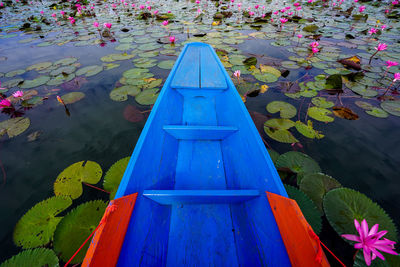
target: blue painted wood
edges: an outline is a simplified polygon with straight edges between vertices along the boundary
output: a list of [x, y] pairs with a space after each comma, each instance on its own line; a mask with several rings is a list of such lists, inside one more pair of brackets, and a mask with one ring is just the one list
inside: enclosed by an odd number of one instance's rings
[[177, 69], [174, 77], [171, 83], [171, 88], [179, 89], [180, 88], [187, 88], [198, 89], [200, 86], [200, 78], [199, 80], [200, 72], [200, 46], [187, 46], [185, 52], [184, 50], [184, 55]]
[[232, 134], [238, 130], [236, 127], [220, 126], [197, 126], [175, 125], [169, 125], [163, 127], [164, 130], [177, 139], [182, 140], [221, 140]]
[[[271, 209], [264, 194], [241, 203], [181, 204], [162, 205], [142, 195], [145, 190], [253, 190], [259, 192], [268, 191], [285, 196], [287, 195], [275, 168], [259, 135], [238, 93], [211, 46], [200, 43], [192, 43], [185, 46], [164, 85], [141, 134], [121, 182], [116, 198], [139, 191], [139, 195], [131, 219], [117, 266], [291, 266]], [[238, 130], [222, 137], [227, 126]], [[210, 68], [205, 68], [203, 56], [209, 57]], [[218, 86], [219, 81], [225, 81], [228, 89], [223, 89], [223, 82]], [[209, 76], [217, 82], [208, 81]]]
[[200, 81], [201, 89], [228, 89], [226, 78], [217, 62], [217, 58], [214, 52], [207, 47], [202, 47], [200, 54], [201, 55], [200, 66]]
[[240, 203], [254, 198], [260, 196], [260, 192], [256, 190], [144, 190], [142, 195], [160, 204], [164, 205], [187, 204], [207, 204], [230, 203]]

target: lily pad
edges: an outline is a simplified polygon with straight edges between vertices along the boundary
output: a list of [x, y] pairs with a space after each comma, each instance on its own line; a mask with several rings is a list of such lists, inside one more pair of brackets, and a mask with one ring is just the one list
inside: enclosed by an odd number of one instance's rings
[[375, 107], [373, 105], [367, 102], [361, 101], [355, 101], [355, 103], [357, 106], [366, 110], [371, 110]]
[[34, 206], [26, 213], [21, 217], [16, 226], [13, 235], [13, 239], [15, 244], [25, 249], [46, 245], [51, 241], [55, 230], [62, 217], [55, 217], [60, 213], [66, 209], [72, 204], [72, 200], [70, 198], [58, 196], [54, 196], [38, 203]]
[[[339, 188], [330, 191], [324, 196], [323, 205], [325, 213], [329, 222], [333, 228], [339, 235], [346, 234], [358, 234], [354, 226], [354, 218], [360, 222], [365, 218], [369, 225], [379, 224], [379, 229], [389, 231], [384, 237], [394, 241], [398, 241], [396, 227], [392, 220], [387, 214], [379, 205], [363, 194], [357, 191], [347, 188]], [[347, 239], [346, 241], [350, 243]]]
[[67, 66], [65, 65], [70, 65], [76, 62], [77, 60], [77, 58], [73, 57], [69, 57], [65, 58], [58, 60], [55, 62], [54, 63], [55, 66], [60, 65]]
[[85, 97], [85, 94], [81, 92], [71, 92], [61, 96], [61, 97], [65, 104], [71, 104], [77, 102]]
[[24, 100], [21, 102], [21, 106], [26, 107], [32, 107], [36, 105], [42, 104], [43, 102], [43, 97], [37, 96], [31, 98], [30, 99]]
[[330, 122], [334, 121], [334, 118], [329, 116], [330, 115], [333, 113], [331, 111], [324, 108], [316, 107], [310, 107], [308, 110], [308, 115], [312, 118], [319, 121], [324, 122]]
[[56, 196], [62, 195], [72, 197], [70, 198], [75, 199], [82, 195], [83, 192], [82, 185], [83, 182], [90, 184], [95, 184], [99, 182], [102, 176], [102, 170], [99, 164], [95, 162], [91, 161], [81, 161], [73, 164], [68, 167], [59, 174], [54, 184], [54, 192]]
[[268, 151], [268, 153], [273, 163], [275, 164], [275, 163], [278, 158], [280, 154], [274, 150], [272, 149], [267, 149]]
[[46, 84], [50, 79], [50, 77], [48, 76], [38, 76], [40, 77], [33, 79], [35, 80], [25, 80], [20, 87], [24, 89], [27, 89], [37, 87]]
[[303, 153], [295, 151], [290, 151], [280, 155], [280, 156], [276, 162], [276, 167], [279, 168], [288, 168], [292, 171], [296, 173], [316, 173], [321, 171], [321, 170], [317, 162], [309, 156]]
[[[95, 230], [104, 214], [107, 204], [100, 200], [83, 203], [71, 211], [61, 220], [54, 234], [54, 249], [56, 252], [64, 262], [68, 261], [83, 243], [88, 236]], [[87, 242], [80, 252], [75, 257], [71, 262], [71, 264], [81, 263], [89, 246], [90, 242]]]
[[[123, 73], [123, 77], [124, 77], [128, 79], [147, 78], [149, 78], [147, 74], [148, 74], [149, 70], [147, 69], [137, 68], [133, 68], [128, 70]], [[150, 77], [152, 77], [151, 75]]]
[[156, 65], [160, 68], [165, 69], [172, 69], [173, 66], [175, 62], [174, 60], [164, 60], [166, 61], [162, 61]]
[[149, 90], [145, 90], [138, 94], [135, 98], [136, 102], [142, 105], [151, 105], [155, 103], [158, 96], [158, 89], [147, 89]]
[[130, 158], [131, 157], [126, 157], [119, 160], [112, 165], [106, 173], [104, 177], [103, 188], [108, 191], [110, 192], [110, 199], [114, 199], [116, 193], [122, 178], [129, 162]]
[[302, 178], [299, 185], [300, 190], [307, 194], [316, 205], [320, 211], [323, 211], [322, 202], [323, 202], [323, 198], [327, 192], [333, 189], [341, 187], [341, 184], [335, 179], [327, 175], [320, 173], [305, 173]]
[[267, 111], [271, 113], [275, 113], [280, 112], [280, 117], [283, 118], [287, 118], [287, 119], [291, 118], [295, 116], [297, 112], [296, 108], [292, 105], [286, 102], [280, 101], [271, 101], [266, 107]]
[[128, 95], [133, 96], [135, 96], [139, 94], [140, 92], [140, 88], [130, 85], [125, 85], [123, 86], [114, 88], [110, 93], [110, 98], [115, 101], [122, 102], [120, 101], [125, 101], [128, 99]]
[[278, 79], [279, 78], [275, 75], [270, 73], [254, 73], [253, 76], [258, 80], [262, 82], [268, 83], [272, 83], [277, 81]]
[[44, 70], [50, 67], [51, 65], [52, 67], [52, 62], [41, 62], [43, 63], [38, 63], [30, 66], [25, 70], [29, 71], [33, 70], [40, 71]]
[[269, 73], [274, 75], [279, 78], [281, 76], [281, 72], [277, 69], [271, 66], [264, 65], [260, 64], [260, 71], [263, 73]]
[[46, 248], [35, 248], [37, 249], [27, 250], [23, 251], [2, 263], [0, 267], [27, 267], [36, 266], [41, 267], [45, 266], [58, 267], [59, 265], [59, 261], [54, 251]]
[[0, 137], [4, 135], [5, 134], [7, 134], [9, 138], [12, 138], [19, 135], [29, 128], [30, 124], [30, 118], [18, 117], [16, 118], [12, 118], [5, 121], [0, 122]]
[[289, 185], [285, 185], [286, 192], [288, 193], [288, 196], [296, 201], [305, 218], [312, 228], [316, 234], [320, 234], [322, 227], [322, 223], [321, 214], [318, 210], [316, 206], [308, 196], [301, 191], [294, 187]]
[[330, 108], [334, 106], [334, 103], [332, 101], [328, 101], [323, 97], [315, 97], [311, 99], [311, 102], [316, 106], [322, 108]]
[[370, 115], [375, 117], [382, 118], [386, 118], [390, 115], [387, 112], [380, 108], [375, 108], [375, 107], [370, 110], [366, 110], [365, 112]]
[[80, 69], [76, 72], [76, 76], [80, 76], [83, 75], [87, 77], [93, 76], [103, 71], [103, 66], [99, 65], [91, 65], [93, 66], [88, 66]]
[[313, 139], [315, 138], [320, 139], [324, 137], [324, 136], [321, 132], [317, 131], [313, 128], [312, 121], [308, 120], [307, 125], [300, 121], [296, 121], [296, 125], [295, 126], [298, 132], [305, 136], [306, 137]]
[[17, 70], [11, 71], [5, 74], [5, 77], [10, 78], [15, 76], [24, 74], [26, 71], [24, 69], [21, 69]]
[[395, 116], [400, 116], [400, 100], [395, 100], [397, 101], [385, 101], [381, 103], [381, 108], [387, 112]]

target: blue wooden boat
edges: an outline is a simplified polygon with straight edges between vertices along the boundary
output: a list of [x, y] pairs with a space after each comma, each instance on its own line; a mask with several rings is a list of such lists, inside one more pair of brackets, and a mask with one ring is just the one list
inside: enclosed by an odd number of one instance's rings
[[211, 46], [201, 43], [190, 43], [184, 47], [161, 91], [137, 143], [116, 195], [116, 199], [136, 193], [137, 197], [118, 256], [117, 266], [292, 266], [281, 234], [265, 193], [266, 191], [285, 197], [287, 194], [270, 157], [248, 112], [226, 71]]

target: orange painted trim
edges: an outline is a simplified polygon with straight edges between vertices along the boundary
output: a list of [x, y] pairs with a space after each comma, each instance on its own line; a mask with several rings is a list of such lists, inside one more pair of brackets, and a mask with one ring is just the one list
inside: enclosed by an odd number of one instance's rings
[[266, 192], [271, 208], [278, 226], [290, 260], [292, 265], [296, 267], [315, 267], [319, 266], [328, 267], [330, 265], [320, 245], [318, 237], [314, 233], [311, 227], [306, 220], [295, 200], [272, 193]]
[[138, 194], [137, 193], [112, 200], [109, 205], [91, 242], [81, 267], [89, 267], [108, 266], [106, 267], [116, 266], [119, 258], [120, 251], [122, 247], [131, 216], [136, 200]]

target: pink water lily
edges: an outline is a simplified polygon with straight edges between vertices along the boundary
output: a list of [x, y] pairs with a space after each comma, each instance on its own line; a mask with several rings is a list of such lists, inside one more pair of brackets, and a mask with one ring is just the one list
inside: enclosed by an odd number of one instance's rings
[[397, 62], [388, 60], [388, 61], [385, 62], [385, 64], [387, 67], [388, 70], [390, 67], [396, 66], [400, 63]]
[[163, 27], [164, 26], [167, 26], [169, 22], [166, 20], [162, 22]]
[[14, 96], [12, 97], [18, 98], [23, 96], [24, 95], [23, 91], [17, 90], [19, 91], [17, 91], [12, 94]]
[[393, 82], [397, 82], [395, 81], [400, 80], [400, 73], [396, 73], [394, 74], [394, 78]]
[[342, 237], [351, 241], [359, 242], [354, 245], [354, 248], [359, 250], [362, 249], [365, 261], [368, 266], [371, 266], [371, 261], [378, 257], [385, 261], [384, 257], [378, 250], [383, 252], [395, 255], [399, 255], [394, 251], [394, 246], [396, 242], [389, 240], [385, 238], [381, 239], [387, 232], [386, 230], [378, 232], [379, 224], [376, 224], [369, 229], [367, 221], [365, 219], [360, 223], [355, 219], [354, 221], [355, 227], [359, 235], [346, 234], [342, 235]]
[[233, 74], [236, 78], [239, 78], [241, 74], [240, 70], [236, 70]]
[[280, 18], [280, 22], [283, 24], [287, 22], [289, 20], [285, 18]]
[[376, 34], [377, 33], [377, 29], [373, 28], [372, 28], [368, 31], [369, 35]]
[[11, 106], [11, 103], [8, 99], [4, 99], [0, 101], [0, 108], [7, 108]]
[[105, 23], [102, 25], [106, 28], [110, 29], [112, 26], [112, 24], [110, 23]]
[[384, 43], [379, 43], [377, 47], [374, 48], [378, 51], [382, 51], [387, 49], [387, 45]]
[[175, 36], [171, 36], [170, 35], [169, 40], [171, 43], [175, 43], [176, 39]]
[[308, 45], [312, 48], [317, 48], [319, 45], [320, 44], [316, 41], [309, 44], [311, 45]]
[[365, 9], [367, 7], [363, 6], [360, 6], [359, 8], [359, 12], [362, 13]]
[[99, 27], [99, 23], [98, 22], [94, 22], [93, 25], [94, 27], [98, 28]]

